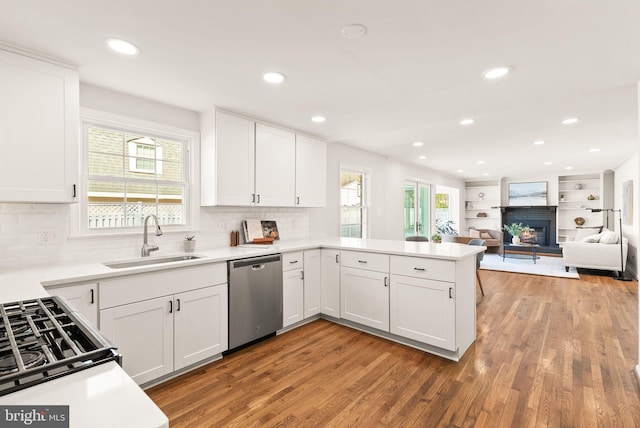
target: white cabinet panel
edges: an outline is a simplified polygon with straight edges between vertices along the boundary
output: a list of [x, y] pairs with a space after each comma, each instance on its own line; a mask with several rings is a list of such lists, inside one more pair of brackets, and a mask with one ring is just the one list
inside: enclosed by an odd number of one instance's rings
[[382, 272], [389, 272], [389, 262], [390, 256], [386, 254], [373, 253], [354, 251], [341, 251], [341, 266], [377, 271]]
[[295, 133], [261, 124], [256, 124], [255, 133], [255, 182], [256, 204], [260, 206], [280, 207], [290, 207], [294, 205], [295, 191]]
[[326, 160], [327, 154], [325, 142], [316, 140], [296, 134], [296, 183], [295, 187], [296, 191], [296, 206], [303, 207], [322, 207], [326, 206], [326, 192], [327, 184], [326, 177], [327, 173]]
[[201, 172], [201, 205], [253, 206], [255, 179], [254, 154], [254, 130], [255, 124], [252, 120], [217, 111], [216, 112], [202, 115]]
[[387, 273], [352, 268], [343, 266], [341, 270], [341, 317], [346, 319], [384, 331], [389, 331], [389, 296], [388, 277]]
[[97, 284], [93, 283], [83, 284], [67, 286], [57, 288], [49, 289], [49, 294], [54, 295], [61, 296], [65, 298], [71, 307], [81, 313], [96, 329], [98, 325]]
[[172, 300], [169, 296], [102, 310], [100, 314], [101, 332], [118, 347], [118, 351], [123, 357], [122, 364], [125, 371], [139, 384], [150, 381], [173, 371], [173, 317], [171, 312]]
[[300, 251], [287, 253], [282, 254], [282, 267], [283, 271], [286, 271], [295, 269], [299, 269], [304, 267], [304, 252]]
[[300, 321], [304, 319], [304, 292], [303, 269], [296, 269], [283, 272], [283, 328]]
[[0, 49], [0, 148], [3, 154], [0, 158], [0, 202], [75, 202], [74, 186], [77, 182], [78, 172], [79, 84], [77, 71]]
[[391, 279], [390, 300], [390, 331], [395, 334], [452, 351], [456, 350], [455, 332], [456, 320], [455, 315], [454, 284], [445, 282], [396, 275], [392, 275]]
[[321, 313], [340, 319], [340, 250], [321, 249]]
[[192, 291], [175, 295], [174, 302], [175, 355], [174, 364], [174, 371], [221, 353], [227, 349], [227, 325], [228, 321], [227, 284]]
[[392, 274], [395, 274], [442, 281], [455, 282], [455, 262], [450, 260], [429, 259], [417, 257], [390, 256], [390, 270]]
[[304, 318], [319, 314], [321, 310], [321, 250], [308, 250], [304, 252]]

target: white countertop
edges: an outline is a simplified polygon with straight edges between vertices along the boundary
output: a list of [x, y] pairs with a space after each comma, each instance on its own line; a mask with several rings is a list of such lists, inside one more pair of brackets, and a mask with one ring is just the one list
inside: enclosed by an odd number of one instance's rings
[[[424, 257], [451, 260], [459, 260], [473, 256], [486, 248], [453, 243], [412, 242], [347, 238], [331, 238], [314, 240], [281, 241], [274, 245], [230, 247], [198, 251], [199, 259], [120, 269], [109, 268], [98, 262], [82, 264], [64, 265], [0, 273], [0, 302], [10, 302], [48, 296], [46, 288], [68, 284], [98, 281], [107, 278], [231, 260], [269, 254], [324, 248], [382, 253], [394, 255]], [[167, 418], [127, 374], [115, 363], [111, 362], [1, 397], [0, 404], [70, 405], [71, 427], [113, 427], [155, 427], [168, 426]], [[161, 254], [154, 257], [164, 257], [170, 254]]]
[[169, 427], [168, 419], [144, 392], [120, 367], [116, 362], [109, 362], [84, 370], [0, 397], [0, 405], [69, 405], [69, 427], [74, 428], [114, 428]]

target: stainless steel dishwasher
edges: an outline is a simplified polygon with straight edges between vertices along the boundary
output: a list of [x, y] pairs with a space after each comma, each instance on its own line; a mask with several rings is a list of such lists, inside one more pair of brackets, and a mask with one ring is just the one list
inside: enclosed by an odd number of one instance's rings
[[281, 254], [272, 255], [228, 261], [229, 305], [229, 351], [233, 349], [274, 333], [283, 327], [283, 280]]

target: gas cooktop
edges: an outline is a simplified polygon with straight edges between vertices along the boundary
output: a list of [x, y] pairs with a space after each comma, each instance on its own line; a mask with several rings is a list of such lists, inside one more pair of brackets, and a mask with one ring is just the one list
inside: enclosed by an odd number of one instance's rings
[[63, 299], [57, 296], [52, 297], [0, 304], [0, 396], [110, 361], [121, 362], [115, 348], [104, 339], [97, 330], [88, 323], [80, 314], [69, 307]]

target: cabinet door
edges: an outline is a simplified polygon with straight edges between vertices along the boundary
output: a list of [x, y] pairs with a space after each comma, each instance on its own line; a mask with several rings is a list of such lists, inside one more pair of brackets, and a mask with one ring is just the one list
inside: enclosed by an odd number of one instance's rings
[[347, 267], [342, 267], [340, 284], [341, 290], [341, 317], [346, 319], [384, 331], [389, 331], [389, 299], [388, 274], [380, 272], [358, 269]]
[[453, 283], [402, 276], [394, 274], [391, 279], [390, 302], [390, 331], [395, 334], [452, 351], [457, 349], [455, 341], [455, 304]]
[[227, 350], [228, 337], [227, 326], [227, 285], [223, 284], [174, 295], [174, 302], [174, 337], [175, 352], [174, 357], [174, 370], [178, 370]]
[[97, 284], [93, 283], [88, 284], [84, 284], [62, 287], [48, 290], [50, 294], [64, 297], [72, 308], [81, 313], [94, 327], [98, 328], [98, 316], [97, 293]]
[[[254, 175], [254, 121], [220, 112], [215, 112], [215, 143], [213, 144], [203, 136], [202, 159], [201, 169], [203, 174], [203, 179], [214, 173], [216, 182], [215, 187], [216, 195], [210, 195], [210, 178], [206, 178], [207, 182], [203, 182], [203, 205], [211, 205], [248, 206], [253, 205], [255, 180]], [[212, 198], [215, 202], [211, 203]]]
[[256, 124], [255, 131], [255, 182], [256, 204], [260, 206], [266, 206], [275, 207], [279, 206], [288, 207], [294, 206], [295, 192], [295, 133], [261, 124]]
[[326, 189], [327, 185], [326, 176], [327, 172], [326, 167], [326, 143], [296, 134], [296, 188], [296, 206], [303, 207], [322, 207], [326, 206]]
[[321, 313], [340, 319], [340, 251], [325, 249], [321, 249]]
[[173, 368], [173, 311], [174, 307], [172, 297], [159, 298], [106, 309], [100, 311], [100, 320], [101, 332], [118, 348], [118, 352], [122, 355], [122, 364], [124, 369], [139, 385], [172, 372]]
[[32, 58], [0, 50], [0, 148], [3, 154], [0, 158], [0, 202], [73, 202], [75, 198], [73, 186], [77, 182], [78, 160], [79, 85], [77, 71]]
[[302, 269], [296, 269], [283, 272], [283, 327], [286, 327], [297, 322], [302, 320], [304, 317], [304, 286]]
[[321, 309], [321, 254], [320, 250], [309, 250], [304, 252], [304, 319], [320, 313]]

